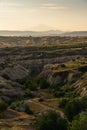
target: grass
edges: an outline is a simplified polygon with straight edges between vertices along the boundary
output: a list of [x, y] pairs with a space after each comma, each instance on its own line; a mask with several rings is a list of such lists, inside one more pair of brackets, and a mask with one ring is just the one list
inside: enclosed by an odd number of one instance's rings
[[45, 108], [44, 106], [43, 106], [39, 103], [31, 101], [27, 101], [29, 104], [30, 109], [32, 110], [34, 114], [36, 114], [46, 109]]
[[56, 98], [52, 98], [54, 99], [49, 99], [43, 102], [43, 104], [47, 105], [48, 106], [53, 108], [58, 109], [58, 105], [60, 100], [62, 99], [58, 98], [60, 99]]
[[17, 126], [15, 126], [11, 128], [7, 127], [1, 128], [0, 130], [26, 130], [22, 128]]
[[[32, 115], [29, 115], [23, 112], [18, 112], [14, 110], [8, 108], [8, 110], [4, 113], [5, 115], [5, 119], [1, 119], [0, 121], [2, 122], [0, 126], [0, 130], [16, 130], [17, 127], [17, 130], [22, 130], [20, 126], [27, 126], [31, 125], [31, 124], [35, 119], [36, 118]], [[28, 119], [29, 121], [30, 122], [27, 121]], [[25, 130], [24, 128], [23, 130]]]
[[[84, 61], [84, 64], [83, 62], [80, 58], [80, 60], [76, 59], [77, 60], [73, 61], [72, 60], [68, 62], [67, 61], [64, 65], [66, 66], [64, 67], [62, 67], [61, 64], [56, 65], [53, 69], [53, 74], [57, 73], [58, 72], [62, 72], [67, 71], [65, 72], [70, 71], [71, 71], [76, 69], [80, 67], [84, 67], [87, 66], [87, 65]], [[85, 60], [86, 60], [86, 59], [85, 58]]]

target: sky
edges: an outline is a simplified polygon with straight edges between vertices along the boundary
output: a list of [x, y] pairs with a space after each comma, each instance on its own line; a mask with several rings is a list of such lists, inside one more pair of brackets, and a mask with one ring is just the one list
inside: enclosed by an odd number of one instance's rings
[[86, 30], [87, 32], [87, 0], [0, 0], [0, 30], [27, 30], [38, 31], [53, 30], [72, 31], [77, 31]]

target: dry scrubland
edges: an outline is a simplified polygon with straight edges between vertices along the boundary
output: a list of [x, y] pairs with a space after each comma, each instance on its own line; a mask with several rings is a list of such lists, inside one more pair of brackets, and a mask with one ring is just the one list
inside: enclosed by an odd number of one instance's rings
[[[75, 116], [85, 110], [85, 113], [87, 108], [86, 102], [87, 102], [86, 98], [87, 94], [87, 37], [0, 37], [0, 130], [36, 130], [36, 121], [38, 117], [50, 111], [50, 110], [54, 111], [58, 113], [63, 117], [67, 117], [70, 122], [73, 118], [72, 114], [67, 112], [68, 108], [68, 104], [72, 101], [72, 102], [77, 101], [81, 103], [84, 102], [85, 105], [83, 110], [83, 106], [79, 108], [78, 113], [71, 113]], [[67, 107], [67, 111], [64, 107], [65, 104]], [[66, 102], [66, 104], [62, 103]]]

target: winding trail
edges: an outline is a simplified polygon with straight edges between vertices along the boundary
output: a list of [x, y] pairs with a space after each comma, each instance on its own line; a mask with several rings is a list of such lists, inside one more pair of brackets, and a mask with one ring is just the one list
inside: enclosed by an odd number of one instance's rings
[[[33, 99], [29, 99], [28, 102], [31, 102], [37, 105], [42, 107], [46, 110], [51, 110], [56, 112], [59, 113], [62, 118], [64, 118], [64, 113], [62, 111], [52, 107], [46, 104], [32, 100]], [[43, 112], [42, 110], [41, 112]]]

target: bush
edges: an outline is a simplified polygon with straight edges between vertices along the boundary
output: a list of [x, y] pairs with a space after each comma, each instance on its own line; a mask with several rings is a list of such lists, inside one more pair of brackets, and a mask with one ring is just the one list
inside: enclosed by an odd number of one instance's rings
[[64, 92], [60, 90], [61, 91], [55, 91], [54, 96], [57, 97], [63, 97], [65, 93]]
[[26, 102], [25, 107], [25, 112], [28, 114], [33, 114], [33, 113], [30, 109], [28, 104]]
[[38, 78], [36, 82], [37, 82], [37, 86], [41, 87], [39, 88], [41, 89], [45, 89], [49, 88], [50, 84], [46, 81], [47, 80], [41, 77], [39, 78]]
[[28, 89], [33, 90], [31, 91], [37, 90], [35, 83], [33, 79], [30, 79], [26, 77], [27, 78], [20, 79], [16, 79], [16, 83], [17, 82], [23, 85], [24, 85], [24, 89]]
[[28, 114], [33, 114], [33, 113], [30, 109], [28, 104], [23, 101], [22, 101], [15, 103], [11, 104], [10, 108], [16, 110], [20, 112], [24, 112]]
[[87, 130], [87, 116], [83, 116], [83, 117], [78, 118], [80, 119], [74, 120], [72, 121], [74, 122], [72, 122], [70, 130]]
[[0, 100], [0, 112], [1, 112], [5, 111], [8, 106], [3, 100]]
[[61, 64], [61, 67], [65, 68], [67, 66], [65, 64]]
[[6, 74], [3, 74], [2, 77], [8, 80], [11, 78]]
[[73, 118], [78, 115], [81, 111], [85, 111], [87, 108], [87, 97], [84, 97], [80, 98], [73, 98], [75, 99], [71, 98], [67, 99], [66, 98], [62, 99], [59, 103], [59, 107], [62, 108], [63, 108], [65, 114], [70, 121], [72, 121]]
[[37, 120], [37, 130], [68, 130], [68, 125], [67, 120], [60, 117], [60, 115], [59, 115], [55, 112], [51, 111], [42, 116]]
[[82, 104], [83, 104], [83, 109], [86, 109], [87, 107], [87, 95], [85, 98], [84, 96], [81, 100]]
[[73, 117], [80, 113], [83, 109], [83, 105], [81, 101], [78, 99], [74, 99], [70, 101], [65, 105], [64, 111], [66, 115], [70, 121], [74, 118]]
[[0, 118], [3, 118], [3, 112], [7, 109], [8, 105], [2, 100], [0, 100]]
[[59, 107], [61, 108], [65, 108], [65, 107], [68, 102], [70, 100], [65, 98], [63, 99], [59, 102]]
[[78, 70], [84, 73], [85, 72], [87, 72], [87, 66], [81, 66], [83, 67], [79, 67]]
[[34, 96], [32, 92], [30, 91], [32, 90], [27, 89], [26, 88], [24, 97], [26, 98], [26, 97], [30, 98], [34, 98]]
[[43, 102], [45, 100], [43, 98], [39, 98], [39, 102]]

